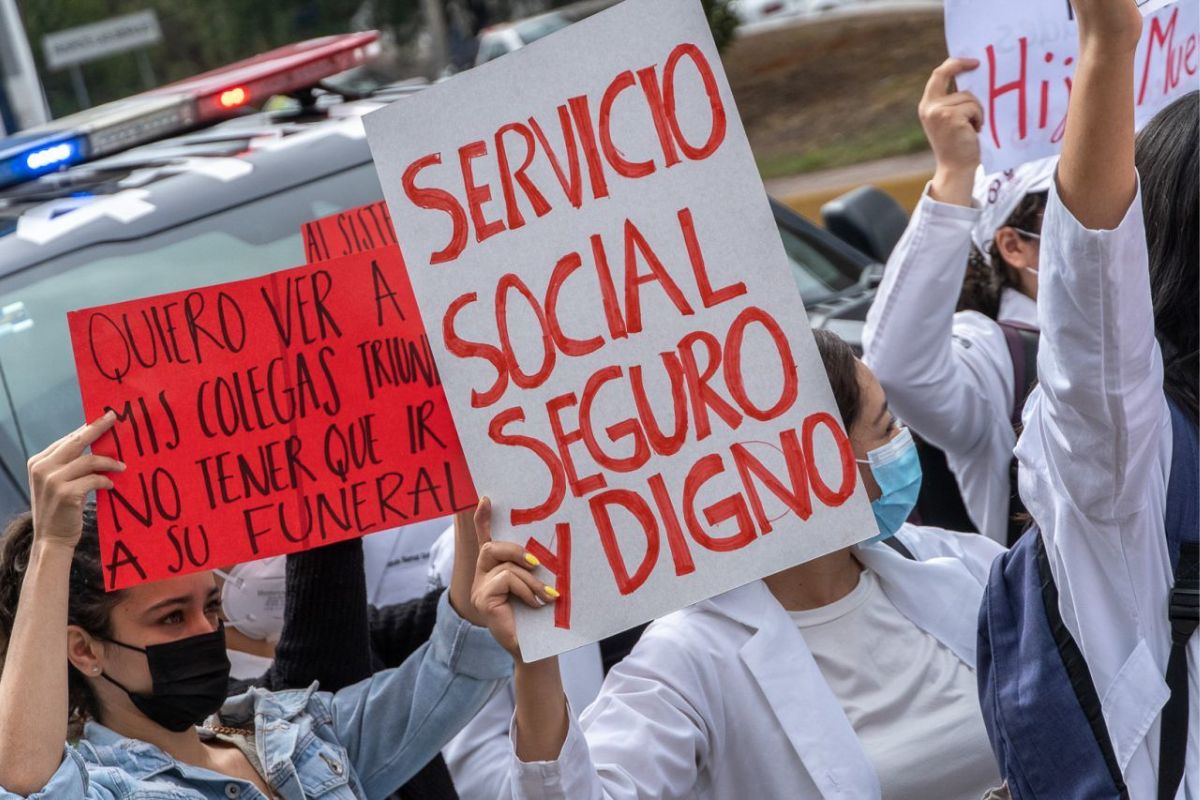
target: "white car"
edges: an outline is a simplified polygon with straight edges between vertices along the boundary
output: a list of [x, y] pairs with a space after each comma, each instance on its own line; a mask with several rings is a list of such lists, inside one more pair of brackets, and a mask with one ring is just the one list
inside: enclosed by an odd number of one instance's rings
[[803, 15], [809, 13], [812, 0], [737, 0], [732, 7], [742, 24], [750, 24]]
[[513, 22], [489, 27], [480, 33], [479, 45], [475, 62], [476, 66], [498, 58], [568, 26], [572, 21], [556, 11]]

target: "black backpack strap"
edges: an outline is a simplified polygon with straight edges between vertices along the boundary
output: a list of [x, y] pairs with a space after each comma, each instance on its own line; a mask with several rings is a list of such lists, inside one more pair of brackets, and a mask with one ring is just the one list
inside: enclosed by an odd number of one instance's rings
[[1040, 335], [1038, 331], [1026, 325], [1009, 321], [999, 321], [998, 323], [1004, 335], [1013, 366], [1013, 400], [1010, 412], [1010, 420], [1015, 429], [1020, 424], [1024, 405], [1037, 380], [1037, 355]]
[[1187, 643], [1200, 623], [1200, 566], [1198, 560], [1200, 545], [1195, 541], [1181, 542], [1174, 586], [1170, 594], [1169, 613], [1172, 636], [1172, 643], [1166, 676], [1170, 697], [1162, 712], [1159, 759], [1159, 800], [1174, 800], [1184, 773], [1188, 733], [1189, 687], [1187, 669]]
[[1111, 779], [1123, 800], [1128, 800], [1129, 796], [1103, 716], [1100, 698], [1083, 654], [1061, 616], [1059, 605], [1059, 593], [1054, 582], [1044, 541], [1039, 530], [1032, 528], [1029, 534], [1035, 538], [1037, 567], [1041, 584], [1043, 605], [1054, 641], [1074, 692], [1100, 750]]
[[[1010, 416], [1010, 421], [1015, 431], [1019, 432], [1023, 410], [1027, 399], [1037, 381], [1036, 361], [1040, 336], [1038, 331], [1025, 325], [1009, 321], [999, 321], [998, 324], [1003, 332], [1013, 366], [1013, 397]], [[1010, 500], [1008, 514], [1008, 545], [1013, 547], [1027, 526], [1026, 509], [1018, 492], [1018, 462], [1015, 455], [1010, 464]]]

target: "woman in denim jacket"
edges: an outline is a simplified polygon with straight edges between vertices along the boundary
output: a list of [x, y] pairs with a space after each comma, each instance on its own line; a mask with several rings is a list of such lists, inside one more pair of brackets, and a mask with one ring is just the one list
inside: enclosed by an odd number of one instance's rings
[[[471, 601], [509, 593], [509, 581], [475, 575], [474, 548], [467, 545], [450, 591], [443, 597], [432, 639], [399, 667], [332, 694], [309, 689], [274, 693], [256, 689], [225, 701], [228, 670], [217, 588], [210, 573], [197, 573], [105, 594], [94, 511], [84, 503], [88, 492], [112, 487], [106, 473], [125, 469], [118, 461], [90, 454], [87, 447], [114, 425], [111, 413], [50, 446], [29, 462], [33, 512], [10, 524], [0, 551], [0, 646], [5, 654], [0, 681], [0, 800], [26, 797], [37, 800], [216, 799], [378, 798], [390, 794], [426, 763], [476, 712], [511, 669], [512, 660], [482, 625], [511, 625], [511, 618], [490, 621]], [[519, 547], [497, 549], [507, 579], [533, 581]], [[80, 742], [68, 745], [68, 721], [86, 722]]]

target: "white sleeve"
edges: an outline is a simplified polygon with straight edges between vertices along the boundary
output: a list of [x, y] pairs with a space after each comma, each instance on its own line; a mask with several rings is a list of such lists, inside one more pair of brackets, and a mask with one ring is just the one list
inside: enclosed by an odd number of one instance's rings
[[[1058, 493], [1088, 519], [1124, 519], [1151, 502], [1145, 481], [1159, 462], [1163, 427], [1170, 422], [1163, 390], [1163, 367], [1155, 335], [1140, 188], [1120, 225], [1112, 231], [1091, 231], [1082, 226], [1062, 204], [1055, 185], [1050, 192], [1042, 230], [1038, 312], [1041, 331], [1038, 360], [1039, 387], [1025, 410], [1025, 432], [1017, 449], [1022, 468], [1041, 480], [1029, 485]], [[1036, 507], [1038, 497], [1025, 499]]]
[[514, 704], [512, 684], [510, 680], [506, 685], [500, 688], [473, 719], [447, 744], [442, 753], [459, 797], [463, 800], [500, 800], [511, 796], [509, 767], [512, 756], [512, 744], [509, 737], [510, 723], [513, 717]]
[[709, 682], [700, 667], [684, 648], [651, 627], [627, 658], [611, 670], [599, 697], [584, 713], [579, 723], [572, 714], [568, 735], [558, 759], [550, 762], [523, 762], [511, 756], [514, 800], [638, 800], [642, 798], [673, 800], [692, 797], [700, 766], [709, 756], [708, 725], [697, 708], [707, 703], [699, 700]]
[[948, 453], [967, 453], [996, 421], [979, 371], [966, 363], [977, 351], [953, 344], [954, 317], [970, 253], [970, 231], [979, 218], [979, 209], [936, 202], [925, 192], [903, 236], [889, 260], [882, 283], [867, 317], [864, 333], [864, 360], [882, 384], [893, 412], [921, 436]]

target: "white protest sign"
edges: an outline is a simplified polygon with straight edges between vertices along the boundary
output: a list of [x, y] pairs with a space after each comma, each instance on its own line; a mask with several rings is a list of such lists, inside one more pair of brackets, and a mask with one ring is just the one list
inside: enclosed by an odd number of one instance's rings
[[[985, 121], [981, 137], [984, 168], [991, 174], [1060, 152], [1070, 94], [1078, 56], [1078, 32], [1069, 0], [946, 0], [945, 20], [948, 48], [951, 56], [977, 58], [981, 67], [957, 79], [960, 88], [974, 93], [983, 105]], [[1135, 63], [1136, 124], [1139, 129], [1171, 102], [1200, 87], [1198, 40], [1200, 33], [1200, 2], [1190, 1], [1148, 0], [1141, 4], [1145, 20]]]
[[554, 608], [517, 610], [523, 658], [538, 659], [584, 644], [874, 535], [877, 531], [753, 158], [699, 0], [628, 0], [546, 39], [365, 117], [366, 130], [400, 243], [477, 489], [495, 502], [494, 536], [521, 543], [542, 562], [536, 574], [562, 592]]

